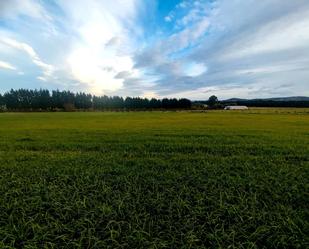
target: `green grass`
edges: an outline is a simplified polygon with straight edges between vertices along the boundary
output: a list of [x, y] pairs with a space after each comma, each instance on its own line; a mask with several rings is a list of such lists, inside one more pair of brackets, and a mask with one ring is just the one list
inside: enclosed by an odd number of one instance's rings
[[0, 248], [294, 248], [309, 248], [308, 206], [309, 146], [309, 109], [254, 109], [249, 111], [233, 112], [216, 111], [203, 113], [185, 112], [72, 113], [0, 113]]

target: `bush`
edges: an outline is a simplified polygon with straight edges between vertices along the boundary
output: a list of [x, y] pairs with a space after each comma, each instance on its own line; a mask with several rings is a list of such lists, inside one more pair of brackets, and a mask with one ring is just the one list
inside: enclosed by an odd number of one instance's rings
[[65, 103], [63, 106], [65, 111], [68, 112], [76, 111], [75, 110], [75, 108], [74, 104], [70, 103]]
[[0, 112], [6, 112], [7, 110], [6, 106], [4, 105], [0, 105]]

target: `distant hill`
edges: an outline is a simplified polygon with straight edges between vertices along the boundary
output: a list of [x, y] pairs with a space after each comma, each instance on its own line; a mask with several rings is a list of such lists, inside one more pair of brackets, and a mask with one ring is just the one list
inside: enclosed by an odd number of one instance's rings
[[280, 97], [274, 98], [254, 99], [247, 99], [233, 98], [226, 100], [221, 101], [222, 104], [227, 105], [243, 105], [251, 107], [309, 107], [309, 97], [301, 96], [293, 96], [291, 97]]
[[[309, 107], [309, 97], [301, 96], [293, 96], [291, 97], [284, 97], [253, 99], [249, 99], [233, 98], [225, 100], [220, 101], [221, 105], [225, 106], [230, 105], [242, 105], [250, 107]], [[208, 103], [207, 99], [203, 101], [195, 101], [192, 103], [197, 104], [208, 104]]]
[[221, 101], [224, 102], [235, 102], [252, 101], [278, 101], [282, 102], [299, 101], [309, 101], [309, 97], [301, 96], [294, 96], [290, 97], [285, 97], [269, 98], [253, 99], [249, 99], [233, 98]]

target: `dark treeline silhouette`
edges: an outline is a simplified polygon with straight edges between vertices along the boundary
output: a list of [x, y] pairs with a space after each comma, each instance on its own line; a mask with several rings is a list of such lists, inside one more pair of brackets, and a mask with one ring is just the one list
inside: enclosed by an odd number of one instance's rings
[[309, 101], [283, 101], [265, 100], [242, 100], [238, 101], [234, 101], [232, 102], [225, 101], [227, 102], [223, 102], [223, 104], [228, 105], [238, 105], [252, 107], [309, 107]]
[[0, 108], [5, 108], [9, 110], [25, 111], [40, 110], [50, 111], [55, 110], [66, 110], [68, 111], [76, 109], [85, 110], [91, 109], [96, 110], [134, 109], [187, 109], [191, 108], [191, 101], [187, 99], [169, 99], [165, 98], [161, 100], [153, 98], [151, 99], [136, 97], [128, 97], [124, 98], [117, 96], [112, 97], [106, 96], [97, 96], [80, 92], [81, 93], [74, 93], [70, 91], [61, 91], [57, 90], [51, 91], [43, 89], [37, 90], [20, 89], [16, 90], [12, 90], [1, 95], [0, 93]]
[[238, 106], [259, 107], [309, 107], [309, 101], [307, 97], [290, 97], [278, 99], [247, 99], [249, 100], [243, 99], [234, 99], [219, 101], [217, 97], [213, 95], [207, 100], [209, 101], [194, 101], [192, 105], [197, 106], [208, 105], [208, 109], [222, 109], [226, 106], [233, 106], [240, 105]]

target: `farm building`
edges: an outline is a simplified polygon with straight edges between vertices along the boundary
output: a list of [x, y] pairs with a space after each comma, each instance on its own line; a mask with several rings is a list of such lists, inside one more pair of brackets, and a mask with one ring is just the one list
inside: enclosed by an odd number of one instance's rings
[[248, 107], [246, 106], [227, 106], [223, 109], [228, 110], [248, 110]]

